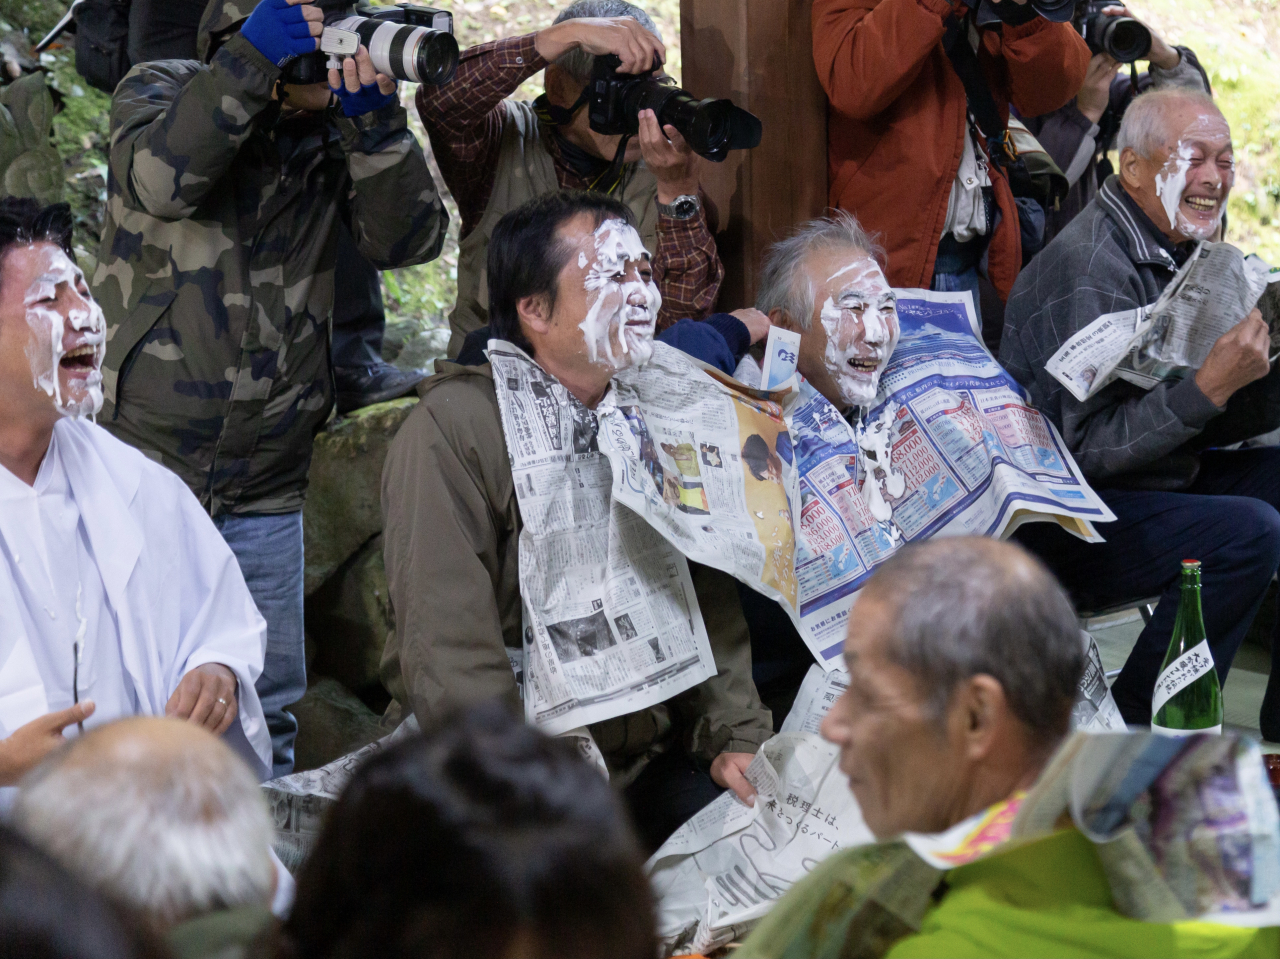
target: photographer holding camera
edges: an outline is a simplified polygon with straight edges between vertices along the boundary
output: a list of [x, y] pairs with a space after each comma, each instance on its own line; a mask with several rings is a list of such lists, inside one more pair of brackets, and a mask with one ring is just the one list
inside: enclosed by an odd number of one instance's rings
[[[1084, 0], [1076, 11], [1075, 22], [1093, 54], [1083, 86], [1071, 102], [1050, 114], [1022, 118], [1066, 176], [1071, 188], [1056, 210], [1046, 210], [1045, 245], [1059, 232], [1096, 196], [1099, 187], [1113, 171], [1106, 155], [1112, 146], [1126, 108], [1138, 94], [1147, 90], [1179, 87], [1211, 93], [1208, 77], [1191, 48], [1170, 46], [1155, 30], [1131, 16], [1125, 7], [1110, 0]], [[1149, 70], [1141, 72], [1121, 70], [1139, 60], [1149, 60]]]
[[327, 70], [316, 52], [324, 16], [319, 7], [299, 0], [215, 0], [206, 11], [198, 44], [204, 61], [168, 60], [138, 65], [121, 82], [112, 101], [108, 202], [93, 289], [109, 324], [100, 425], [177, 473], [199, 498], [237, 558], [268, 631], [264, 670], [256, 684], [271, 734], [275, 776], [291, 771], [296, 722], [287, 709], [305, 693], [302, 512], [313, 437], [333, 405], [329, 331], [340, 228], [347, 228], [361, 254], [380, 270], [422, 262], [440, 254], [448, 218], [392, 78], [375, 71], [367, 49], [355, 43], [339, 70]]
[[[703, 318], [715, 304], [723, 274], [699, 189], [698, 157], [673, 125], [662, 127], [651, 109], [639, 112], [637, 136], [627, 141], [623, 155], [618, 157], [619, 135], [601, 135], [590, 128], [585, 93], [597, 57], [614, 53], [620, 74], [643, 74], [666, 54], [651, 17], [626, 0], [578, 0], [557, 16], [553, 25], [535, 33], [481, 44], [462, 53], [456, 79], [439, 87], [421, 87], [416, 103], [444, 178], [460, 209], [461, 225], [457, 302], [451, 317], [450, 357], [457, 357], [467, 334], [488, 325], [485, 265], [490, 233], [502, 215], [536, 196], [566, 188], [594, 190], [615, 196], [633, 211], [644, 245], [653, 252], [652, 270], [663, 301], [658, 321], [659, 331], [683, 317]], [[507, 99], [523, 82], [545, 68], [545, 94], [533, 103]]]
[[[1019, 206], [1036, 202], [1014, 193], [1009, 175], [1006, 124], [1011, 102], [1022, 115], [1038, 115], [1058, 108], [1075, 94], [1084, 78], [1089, 56], [1086, 45], [1067, 22], [1074, 4], [1060, 0], [969, 0], [814, 0], [812, 15], [813, 52], [818, 75], [828, 98], [829, 205], [853, 213], [871, 233], [878, 233], [887, 255], [887, 276], [891, 286], [973, 291], [976, 305], [979, 273], [983, 271], [1002, 300], [1006, 299], [1023, 261]], [[969, 90], [985, 99], [987, 121]]]

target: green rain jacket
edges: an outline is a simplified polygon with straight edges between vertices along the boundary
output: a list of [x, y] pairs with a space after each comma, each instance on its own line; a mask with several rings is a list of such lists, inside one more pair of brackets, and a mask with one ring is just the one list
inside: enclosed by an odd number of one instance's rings
[[852, 849], [826, 860], [785, 895], [734, 954], [735, 959], [845, 959], [856, 956], [919, 959], [927, 957], [1177, 957], [1204, 959], [1280, 956], [1280, 929], [1235, 927], [1199, 921], [1157, 923], [1128, 918], [1114, 909], [1108, 880], [1092, 843], [1076, 829], [1064, 829], [1045, 838], [994, 854], [944, 874], [927, 866], [901, 841]]
[[[324, 115], [300, 114], [282, 118], [272, 93], [281, 72], [238, 33], [233, 33], [206, 62], [173, 60], [139, 64], [124, 78], [113, 97], [107, 212], [93, 291], [106, 313], [108, 345], [103, 371], [105, 402], [99, 422], [113, 434], [158, 459], [184, 479], [210, 513], [285, 513], [302, 509], [314, 434], [328, 416], [332, 400], [329, 339], [339, 218], [347, 223], [362, 253], [379, 269], [422, 263], [440, 254], [448, 219], [420, 146], [408, 128], [406, 111], [397, 103], [351, 119], [332, 106]], [[228, 4], [206, 10], [200, 49], [210, 49], [209, 36], [229, 33], [253, 6]]]

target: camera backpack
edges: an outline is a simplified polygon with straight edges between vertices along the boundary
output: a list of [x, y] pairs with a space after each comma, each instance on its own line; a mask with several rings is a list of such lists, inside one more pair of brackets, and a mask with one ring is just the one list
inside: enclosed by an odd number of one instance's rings
[[112, 94], [131, 66], [128, 50], [130, 0], [81, 0], [75, 7], [75, 64], [77, 72], [92, 86], [108, 94]]

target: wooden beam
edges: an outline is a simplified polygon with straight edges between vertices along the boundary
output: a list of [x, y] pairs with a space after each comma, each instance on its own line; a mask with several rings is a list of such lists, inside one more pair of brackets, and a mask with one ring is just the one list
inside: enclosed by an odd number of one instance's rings
[[724, 97], [759, 116], [764, 126], [761, 146], [749, 151], [733, 151], [723, 163], [703, 163], [702, 183], [718, 214], [717, 244], [727, 272], [717, 308], [726, 311], [753, 304], [762, 256], [768, 246], [805, 220], [821, 214], [827, 205], [826, 102], [813, 65], [810, 23], [811, 0], [681, 0], [681, 49], [683, 86], [698, 97]]

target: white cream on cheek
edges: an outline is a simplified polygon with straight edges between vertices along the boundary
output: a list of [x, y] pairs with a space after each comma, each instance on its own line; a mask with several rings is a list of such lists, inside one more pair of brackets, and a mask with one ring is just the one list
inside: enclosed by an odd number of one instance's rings
[[634, 279], [619, 282], [618, 277], [624, 275], [628, 264], [647, 259], [648, 254], [637, 232], [622, 220], [606, 220], [593, 234], [595, 260], [588, 266], [585, 252], [579, 253], [579, 266], [588, 268], [584, 283], [590, 304], [586, 318], [580, 325], [590, 360], [616, 370], [646, 363], [652, 355], [652, 343], [661, 297], [654, 282]]
[[[826, 337], [824, 360], [843, 402], [849, 406], [867, 406], [875, 400], [880, 376], [896, 345], [899, 329], [896, 314], [893, 310], [894, 295], [875, 260], [862, 257], [828, 277], [828, 284], [848, 273], [854, 274], [835, 297], [828, 296], [819, 315]], [[876, 361], [875, 371], [855, 370], [850, 364], [851, 359]], [[881, 313], [888, 306], [887, 315]]]
[[1171, 229], [1177, 229], [1179, 208], [1186, 185], [1187, 173], [1190, 167], [1192, 147], [1180, 140], [1175, 149], [1155, 178], [1156, 192], [1162, 203]]
[[[76, 417], [97, 414], [103, 402], [101, 366], [105, 351], [105, 320], [100, 307], [87, 295], [82, 297], [85, 305], [72, 308], [65, 317], [48, 303], [57, 295], [59, 285], [67, 284], [76, 290], [84, 275], [61, 249], [43, 245], [39, 250], [38, 275], [24, 294], [25, 319], [34, 336], [26, 350], [35, 386], [53, 398], [57, 409], [65, 415]], [[65, 355], [64, 336], [66, 325], [83, 334], [83, 343], [94, 348], [92, 367], [83, 380], [83, 392], [77, 397], [64, 396], [60, 379], [60, 364]]]
[[1218, 153], [1230, 145], [1230, 129], [1220, 116], [1206, 114], [1200, 116], [1182, 132], [1174, 149], [1155, 179], [1156, 192], [1166, 213], [1170, 228], [1189, 238], [1203, 240], [1212, 236], [1226, 211], [1225, 199], [1234, 181], [1234, 157], [1231, 162], [1231, 169], [1219, 186], [1221, 203], [1217, 219], [1209, 224], [1191, 220], [1182, 209], [1182, 203], [1187, 187], [1188, 175], [1198, 143], [1215, 158]]

